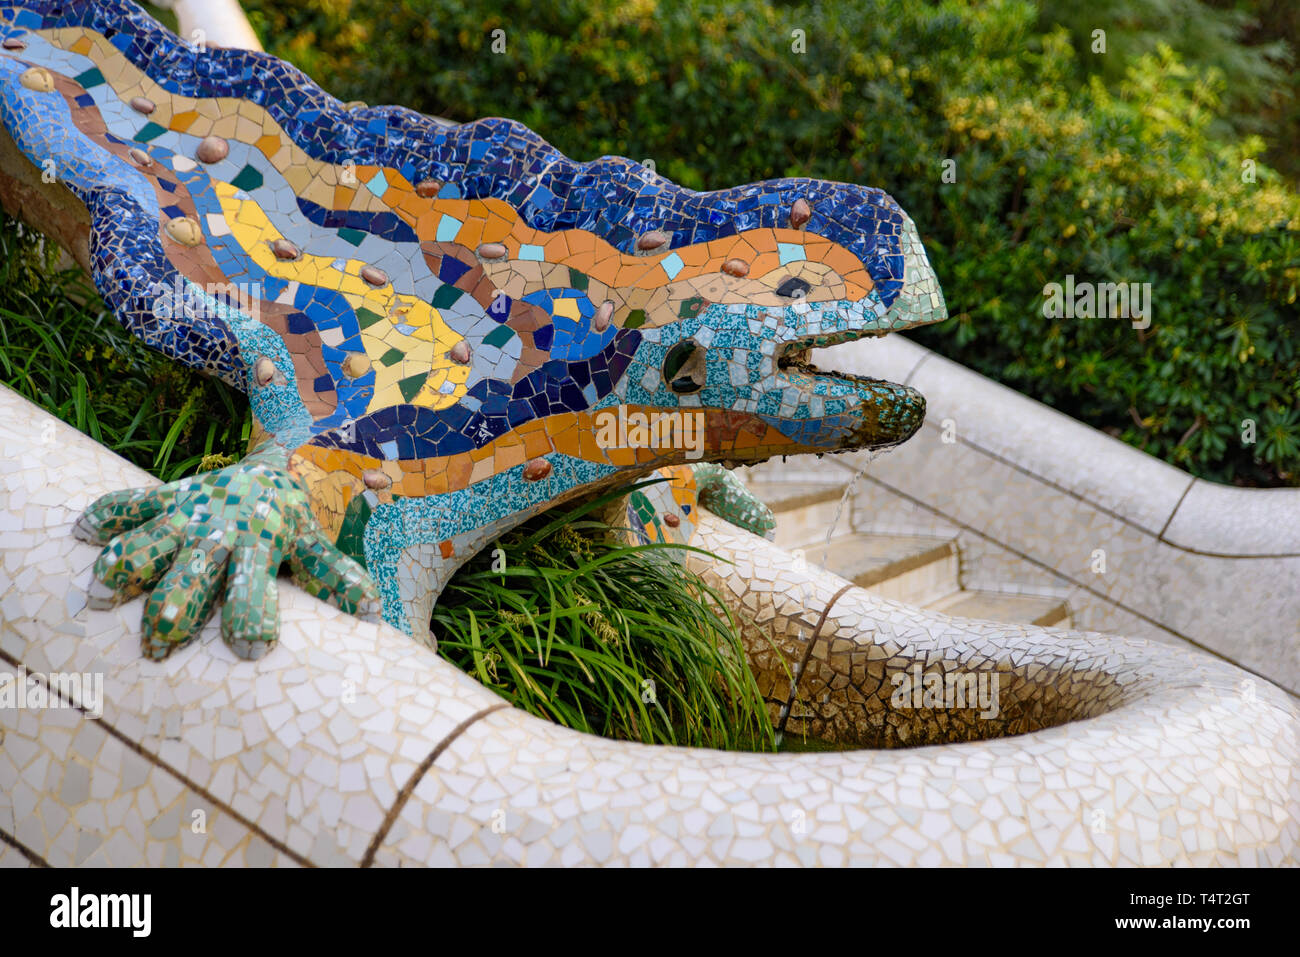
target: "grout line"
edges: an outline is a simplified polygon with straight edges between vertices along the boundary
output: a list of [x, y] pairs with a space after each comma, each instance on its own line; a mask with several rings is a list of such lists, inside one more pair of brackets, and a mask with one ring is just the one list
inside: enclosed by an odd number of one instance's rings
[[493, 713], [512, 706], [507, 702], [502, 702], [482, 709], [465, 719], [449, 732], [431, 751], [412, 774], [395, 799], [379, 828], [373, 836], [359, 865], [362, 869], [372, 867], [379, 848], [396, 821], [401, 811], [420, 782], [441, 754], [473, 724]]
[[0, 842], [10, 845], [26, 857], [33, 865], [44, 868], [51, 868], [52, 866], [43, 858], [35, 852], [25, 846], [12, 835], [0, 829]]
[[[1165, 544], [1172, 545], [1164, 536], [1188, 494], [1197, 480], [1193, 476], [1182, 493], [1157, 536], [1157, 540]], [[1172, 547], [1180, 547], [1175, 545]]]
[[852, 588], [857, 587], [850, 581], [838, 590], [825, 605], [808, 641], [801, 659], [793, 677], [790, 693], [785, 706], [782, 710], [780, 722], [775, 730], [778, 736], [783, 735], [793, 709], [793, 704], [797, 701], [799, 685], [803, 677], [814, 646], [825, 624], [830, 611], [839, 599]]
[[927, 351], [911, 369], [901, 384], [909, 387], [913, 379], [922, 366], [931, 358], [936, 354], [932, 351]]
[[161, 770], [171, 775], [184, 784], [191, 790], [244, 825], [248, 830], [257, 834], [273, 847], [305, 868], [316, 866], [311, 860], [300, 854], [215, 796], [204, 787], [170, 765], [116, 728], [103, 717], [92, 719], [86, 717], [85, 709], [77, 702], [63, 696], [60, 690], [50, 687], [41, 673], [29, 671], [23, 663], [0, 649], [0, 659], [14, 667], [21, 669], [30, 677], [34, 677], [46, 687], [49, 694], [67, 702], [78, 710], [86, 720], [92, 720], [108, 734]]

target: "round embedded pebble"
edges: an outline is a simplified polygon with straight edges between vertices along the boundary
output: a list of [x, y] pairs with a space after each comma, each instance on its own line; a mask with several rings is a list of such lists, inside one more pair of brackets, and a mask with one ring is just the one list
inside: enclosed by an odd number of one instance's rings
[[367, 108], [368, 104], [364, 101], [358, 100], [350, 101], [344, 104], [344, 109], [348, 111]]
[[363, 472], [362, 478], [366, 487], [375, 490], [381, 490], [389, 488], [392, 484], [392, 480], [383, 470], [371, 469]]
[[422, 198], [431, 198], [437, 195], [441, 188], [442, 184], [438, 181], [430, 179], [420, 181], [415, 186], [416, 195]]
[[799, 198], [793, 204], [791, 210], [789, 220], [791, 228], [799, 229], [811, 219], [811, 207], [805, 199]]
[[271, 383], [275, 376], [276, 371], [273, 361], [264, 356], [256, 361], [254, 368], [254, 377], [259, 386], [265, 386]]
[[143, 150], [139, 148], [133, 148], [128, 152], [131, 160], [141, 167], [150, 167], [153, 162], [151, 157]]
[[131, 108], [140, 113], [146, 115], [152, 114], [156, 108], [155, 102], [143, 96], [138, 96], [131, 99], [129, 104]]
[[606, 300], [597, 310], [594, 315], [592, 321], [592, 327], [595, 332], [602, 332], [609, 327], [612, 318], [615, 305], [612, 301]]
[[505, 245], [500, 243], [483, 243], [478, 247], [477, 252], [481, 258], [494, 260], [504, 258], [507, 254], [507, 249]]
[[659, 230], [654, 230], [639, 237], [636, 243], [636, 249], [643, 251], [655, 250], [668, 242], [671, 237], [666, 233]]
[[196, 151], [197, 159], [206, 164], [211, 164], [219, 162], [227, 157], [229, 153], [229, 144], [225, 139], [217, 136], [207, 136], [199, 144]]
[[14, 51], [20, 51], [26, 49], [26, 42], [16, 37], [9, 37], [4, 39], [2, 45], [4, 49]]
[[732, 259], [725, 262], [722, 267], [722, 271], [726, 274], [738, 278], [742, 278], [748, 275], [749, 271], [749, 264], [743, 260], [737, 259]]
[[523, 472], [524, 479], [530, 481], [538, 481], [546, 478], [551, 474], [552, 466], [550, 462], [543, 458], [536, 458], [528, 461], [524, 467]]
[[351, 378], [357, 379], [369, 372], [372, 367], [371, 361], [365, 353], [353, 352], [347, 355], [342, 366], [345, 374]]
[[452, 347], [449, 353], [450, 357], [453, 361], [463, 365], [469, 363], [471, 356], [471, 347], [467, 340], [461, 340]]
[[664, 523], [671, 528], [676, 528], [680, 526], [681, 522], [680, 517], [674, 513], [666, 513], [663, 518]]
[[175, 241], [186, 246], [198, 246], [203, 240], [201, 229], [197, 221], [188, 217], [177, 217], [168, 221], [164, 228], [168, 235]]
[[301, 254], [299, 248], [290, 241], [283, 239], [277, 239], [271, 243], [272, 250], [277, 259], [284, 260], [296, 260]]
[[382, 286], [387, 284], [389, 280], [387, 273], [377, 267], [370, 265], [362, 266], [360, 273], [362, 279], [371, 285], [376, 286]]
[[54, 79], [50, 71], [42, 67], [32, 67], [22, 73], [20, 77], [21, 84], [26, 88], [37, 92], [48, 93], [54, 90]]

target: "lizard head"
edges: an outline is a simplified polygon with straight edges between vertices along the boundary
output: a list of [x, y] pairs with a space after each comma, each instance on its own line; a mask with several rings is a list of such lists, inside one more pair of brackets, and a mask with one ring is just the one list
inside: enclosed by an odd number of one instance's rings
[[947, 315], [941, 291], [912, 220], [880, 190], [811, 180], [787, 180], [743, 189], [773, 199], [778, 225], [749, 227], [721, 240], [657, 253], [658, 270], [678, 273], [664, 285], [669, 294], [650, 309], [621, 394], [627, 403], [702, 415], [708, 424], [695, 456], [737, 465], [785, 454], [890, 447], [908, 439], [924, 420], [925, 400], [913, 389], [886, 381], [819, 369], [812, 360], [817, 349], [939, 321]]

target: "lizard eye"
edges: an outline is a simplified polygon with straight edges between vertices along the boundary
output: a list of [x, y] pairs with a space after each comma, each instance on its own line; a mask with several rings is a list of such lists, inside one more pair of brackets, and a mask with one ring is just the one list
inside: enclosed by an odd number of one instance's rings
[[811, 288], [810, 284], [805, 280], [792, 276], [785, 279], [778, 287], [776, 291], [776, 295], [788, 298], [801, 298], [805, 297]]
[[706, 384], [705, 348], [692, 339], [686, 339], [671, 347], [665, 357], [663, 364], [663, 377], [673, 392], [680, 394], [690, 394], [700, 391]]

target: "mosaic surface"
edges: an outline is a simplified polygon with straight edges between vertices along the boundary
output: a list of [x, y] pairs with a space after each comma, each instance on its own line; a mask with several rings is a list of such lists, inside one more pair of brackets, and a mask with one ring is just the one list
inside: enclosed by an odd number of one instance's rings
[[[686, 191], [627, 159], [569, 160], [521, 124], [493, 118], [450, 128], [398, 107], [345, 107], [292, 67], [262, 53], [188, 47], [125, 0], [0, 2], [0, 118], [26, 156], [70, 189], [90, 210], [94, 279], [119, 318], [148, 345], [248, 391], [259, 429], [257, 458], [173, 489], [95, 504], [80, 531], [100, 542], [124, 533], [99, 562], [104, 585], [122, 595], [160, 581], [146, 609], [146, 651], [159, 657], [190, 638], [224, 588], [232, 645], [255, 656], [274, 640], [276, 597], [265, 570], [297, 555], [301, 579], [350, 610], [378, 604], [385, 620], [426, 641], [429, 611], [452, 570], [504, 530], [556, 502], [684, 462], [752, 463], [780, 454], [895, 445], [920, 427], [925, 403], [915, 391], [886, 381], [824, 373], [807, 361], [810, 349], [944, 319], [943, 299], [911, 219], [881, 190], [793, 177], [708, 193]], [[700, 490], [733, 517], [762, 532], [765, 516], [714, 470], [700, 469]], [[197, 572], [171, 566], [197, 549], [205, 554]]]

